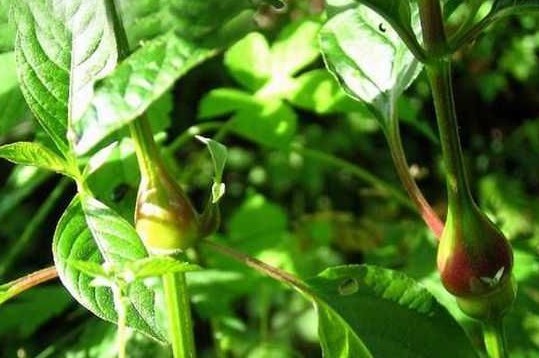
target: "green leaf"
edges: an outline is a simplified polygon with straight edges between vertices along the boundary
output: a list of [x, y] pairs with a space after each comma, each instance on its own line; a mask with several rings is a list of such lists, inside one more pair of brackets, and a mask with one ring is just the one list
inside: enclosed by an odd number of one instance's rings
[[306, 281], [315, 296], [315, 305], [319, 315], [321, 340], [325, 355], [331, 357], [367, 357], [365, 346], [374, 357], [477, 357], [471, 343], [462, 329], [449, 314], [426, 289], [402, 273], [368, 265], [351, 265], [327, 269], [315, 278]]
[[294, 88], [287, 93], [287, 98], [294, 106], [313, 111], [318, 114], [325, 114], [337, 112], [342, 112], [357, 111], [361, 104], [347, 96], [338, 83], [329, 72], [323, 69], [316, 69], [300, 75], [294, 83]]
[[175, 0], [170, 7], [173, 15], [178, 36], [183, 38], [200, 44], [209, 41], [212, 45], [216, 45], [218, 41], [212, 41], [221, 37], [222, 33], [233, 20], [239, 16], [244, 10], [251, 9], [253, 6], [250, 0], [239, 0], [233, 1], [211, 0], [200, 1], [184, 0]]
[[212, 187], [212, 203], [214, 204], [218, 202], [220, 198], [224, 195], [224, 185], [222, 182], [222, 176], [226, 162], [227, 156], [227, 148], [220, 143], [214, 140], [200, 136], [196, 136], [196, 138], [206, 145], [210, 153], [212, 160], [214, 168], [214, 183]]
[[297, 118], [296, 114], [289, 105], [280, 100], [264, 99], [253, 98], [252, 103], [239, 110], [230, 120], [230, 127], [232, 131], [239, 135], [255, 142], [259, 144], [274, 148], [286, 148], [290, 143], [296, 131], [297, 122]]
[[[84, 261], [93, 262], [100, 265], [105, 262], [111, 265], [123, 265], [147, 257], [147, 253], [133, 227], [107, 207], [93, 198], [85, 196], [76, 196], [62, 216], [56, 228], [53, 243], [53, 256], [60, 279], [64, 285], [78, 302], [102, 319], [115, 323], [117, 319], [112, 293], [109, 287], [95, 287], [90, 284], [94, 278], [82, 272], [68, 263], [72, 261]], [[155, 292], [140, 282], [135, 282], [129, 286], [127, 297], [127, 325], [161, 341], [166, 341], [165, 334], [156, 321]]]
[[224, 61], [225, 65], [234, 79], [243, 86], [251, 91], [255, 91], [262, 87], [271, 77], [271, 56], [269, 44], [264, 36], [258, 32], [254, 32], [249, 34], [228, 49], [225, 54]]
[[[367, 104], [384, 129], [387, 128], [389, 122], [395, 114], [394, 108], [398, 97], [413, 81], [420, 71], [421, 67], [399, 36], [390, 26], [384, 27], [385, 20], [369, 8], [361, 7], [344, 11], [332, 17], [323, 27], [320, 34], [320, 40], [321, 48], [327, 67], [337, 78], [346, 91], [353, 97]], [[419, 22], [416, 10], [413, 14], [414, 23]]]
[[168, 256], [152, 256], [126, 264], [123, 268], [124, 276], [126, 273], [136, 279], [142, 279], [150, 277], [158, 277], [168, 273], [172, 273], [196, 271], [201, 269], [200, 266], [186, 262], [180, 261]]
[[12, 51], [15, 39], [15, 30], [13, 24], [9, 20], [9, 13], [12, 0], [0, 0], [0, 54]]
[[328, 14], [331, 16], [355, 7], [362, 8], [359, 4], [367, 6], [379, 15], [386, 21], [380, 23], [387, 22], [405, 41], [416, 54], [423, 57], [423, 52], [417, 40], [417, 31], [415, 30], [414, 21], [411, 17], [412, 9], [416, 10], [416, 4], [407, 0], [327, 0]]
[[218, 116], [230, 114], [244, 107], [249, 106], [252, 102], [252, 94], [232, 88], [219, 88], [210, 91], [203, 97], [199, 104], [198, 115], [200, 119], [207, 119]]
[[307, 20], [302, 20], [293, 22], [282, 30], [271, 48], [271, 68], [273, 74], [282, 76], [286, 75], [290, 76], [295, 74], [301, 69], [314, 61], [320, 55], [316, 40], [320, 27], [320, 23], [315, 21]]
[[213, 54], [211, 50], [198, 48], [194, 45], [179, 38], [172, 33], [168, 33], [147, 43], [121, 63], [111, 74], [96, 85], [95, 93], [88, 110], [79, 118], [74, 118], [72, 124], [72, 130], [74, 134], [75, 151], [79, 154], [86, 153], [107, 136], [139, 116], [147, 110], [149, 106], [171, 87], [178, 78]]
[[78, 118], [87, 108], [92, 97], [94, 81], [105, 75], [115, 66], [117, 57], [115, 41], [105, 2], [92, 2], [80, 0], [39, 1], [24, 0], [14, 2], [14, 15], [17, 32], [15, 48], [18, 63], [21, 86], [24, 96], [40, 124], [63, 154], [70, 152], [67, 137], [68, 124], [72, 118]]
[[40, 143], [32, 142], [18, 142], [1, 146], [0, 147], [0, 157], [8, 160], [17, 164], [30, 165], [64, 174], [70, 176], [74, 176], [74, 172], [65, 159], [64, 159]]

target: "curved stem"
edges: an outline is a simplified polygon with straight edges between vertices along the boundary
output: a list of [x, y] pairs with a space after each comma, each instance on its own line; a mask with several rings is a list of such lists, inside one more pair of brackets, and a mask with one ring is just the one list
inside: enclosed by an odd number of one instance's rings
[[423, 195], [416, 182], [410, 172], [402, 144], [397, 120], [392, 120], [391, 126], [387, 134], [388, 143], [395, 168], [400, 179], [409, 196], [415, 205], [421, 216], [424, 221], [437, 238], [441, 236], [444, 226], [444, 224]]
[[296, 277], [282, 270], [267, 264], [257, 259], [212, 241], [205, 239], [200, 242], [218, 252], [236, 260], [254, 269], [259, 272], [287, 285], [291, 286], [300, 292], [314, 297], [311, 293], [310, 289], [301, 281]]
[[439, 0], [420, 0], [419, 3], [424, 42], [432, 57], [426, 65], [426, 69], [432, 91], [433, 100], [438, 124], [446, 173], [449, 209], [457, 217], [463, 216], [465, 209], [473, 202], [467, 181], [458, 131], [458, 127], [452, 86], [450, 58], [438, 51], [447, 47], [447, 42], [442, 19]]
[[1, 304], [19, 294], [31, 288], [55, 278], [59, 276], [55, 266], [51, 266], [32, 273], [8, 283], [0, 286], [0, 304]]
[[415, 211], [415, 207], [406, 196], [402, 194], [402, 192], [372, 174], [366, 170], [356, 165], [334, 156], [317, 150], [305, 148], [298, 145], [293, 145], [291, 149], [300, 154], [339, 168], [348, 171], [358, 178], [368, 183], [386, 193], [390, 195], [405, 207]]
[[130, 134], [134, 144], [137, 161], [139, 165], [139, 169], [141, 172], [141, 178], [148, 180], [151, 184], [156, 178], [156, 167], [163, 167], [163, 161], [159, 149], [153, 137], [149, 122], [146, 116], [142, 115], [130, 123], [129, 126]]
[[176, 358], [188, 358], [197, 356], [194, 343], [193, 329], [188, 291], [184, 272], [179, 273], [169, 273], [162, 276], [165, 302], [167, 313], [168, 325], [168, 329], [172, 346], [173, 356]]
[[503, 322], [502, 318], [501, 318], [483, 323], [484, 341], [486, 350], [489, 358], [507, 358], [508, 356], [506, 344], [505, 333]]

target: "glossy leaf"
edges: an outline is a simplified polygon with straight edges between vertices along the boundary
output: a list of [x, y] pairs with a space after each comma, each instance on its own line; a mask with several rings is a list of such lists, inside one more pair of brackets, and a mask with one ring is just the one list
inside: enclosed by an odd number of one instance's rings
[[416, 7], [415, 3], [408, 0], [327, 0], [328, 14], [332, 16], [352, 8], [361, 8], [360, 4], [368, 7], [381, 16], [385, 21], [381, 23], [387, 22], [399, 35], [416, 55], [420, 57], [424, 57], [424, 53], [417, 40], [414, 22], [411, 15]]
[[[349, 95], [367, 104], [373, 114], [379, 121], [383, 128], [387, 128], [389, 122], [395, 114], [395, 106], [398, 97], [413, 81], [420, 71], [421, 67], [399, 36], [390, 26], [386, 26], [385, 20], [373, 11], [365, 7], [359, 7], [346, 10], [333, 16], [323, 27], [320, 34], [320, 45], [327, 67], [337, 78]], [[415, 11], [412, 16], [414, 23], [418, 21], [418, 15]]]
[[[133, 227], [107, 207], [93, 198], [76, 196], [62, 216], [59, 222], [54, 236], [53, 247], [53, 256], [61, 281], [77, 301], [98, 316], [111, 322], [116, 322], [117, 318], [112, 293], [108, 287], [94, 287], [91, 283], [94, 278], [69, 265], [69, 261], [89, 261], [100, 265], [104, 263], [121, 265], [144, 258], [148, 255]], [[141, 331], [159, 340], [164, 341], [166, 336], [156, 321], [154, 291], [140, 282], [134, 282], [129, 287], [127, 295], [127, 325]]]
[[73, 176], [77, 168], [72, 169], [64, 159], [40, 143], [32, 142], [18, 142], [1, 146], [0, 147], [0, 158], [3, 158], [15, 163], [34, 166], [53, 171], [67, 175]]
[[445, 308], [440, 305], [428, 291], [413, 280], [402, 273], [369, 265], [351, 265], [327, 269], [315, 278], [307, 281], [315, 296], [315, 302], [320, 322], [320, 336], [325, 355], [329, 357], [365, 357], [369, 356], [365, 348], [375, 357], [477, 357], [468, 338], [462, 329], [450, 315]]
[[69, 153], [67, 138], [68, 122], [73, 118], [77, 118], [86, 110], [92, 95], [94, 82], [112, 69], [116, 62], [116, 47], [111, 24], [107, 12], [105, 2], [94, 2], [78, 0], [42, 1], [23, 0], [14, 2], [14, 15], [17, 31], [15, 50], [17, 54], [21, 87], [29, 105], [41, 125], [62, 153]]
[[79, 118], [74, 118], [72, 124], [75, 140], [75, 149], [78, 154], [83, 154], [91, 149], [107, 136], [139, 116], [156, 100], [172, 86], [177, 79], [214, 53], [210, 50], [200, 49], [192, 44], [182, 40], [172, 33], [168, 33], [147, 43], [121, 63], [107, 78], [97, 84], [94, 96], [87, 112]]

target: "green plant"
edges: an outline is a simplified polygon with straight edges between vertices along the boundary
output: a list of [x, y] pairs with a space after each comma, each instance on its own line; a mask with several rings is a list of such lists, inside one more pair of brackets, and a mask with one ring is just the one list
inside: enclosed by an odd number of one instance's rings
[[[16, 308], [13, 297], [57, 276], [72, 298], [99, 317], [116, 325], [114, 331], [99, 321], [90, 321], [42, 351], [37, 344], [32, 352], [42, 357], [78, 352], [90, 356], [170, 356], [169, 345], [173, 356], [289, 356], [318, 354], [317, 345], [327, 357], [414, 356], [471, 357], [481, 355], [475, 328], [458, 310], [483, 322], [485, 352], [492, 357], [508, 356], [513, 335], [507, 347], [504, 330], [517, 332], [512, 318], [526, 307], [535, 307], [533, 279], [537, 265], [533, 244], [539, 236], [533, 220], [520, 216], [521, 201], [504, 198], [502, 187], [510, 182], [514, 198], [528, 198], [524, 188], [504, 177], [481, 177], [479, 203], [495, 215], [487, 216], [474, 201], [458, 133], [451, 69], [452, 56], [503, 18], [539, 9], [537, 1], [329, 0], [323, 15], [315, 13], [315, 1], [289, 1], [287, 13], [280, 1], [195, 2], [187, 0], [134, 1], [4, 1], [1, 8], [0, 61], [9, 69], [0, 101], [9, 109], [0, 115], [0, 139], [11, 142], [0, 146], [0, 156], [16, 164], [4, 186], [0, 217], [3, 221], [11, 213], [25, 215], [23, 203], [45, 182], [53, 180], [55, 187], [18, 238], [16, 225], [5, 229], [13, 238], [0, 266], [2, 279], [33, 240], [60, 198], [69, 202], [54, 226], [52, 249], [54, 265], [0, 286], [0, 314]], [[441, 184], [447, 187], [448, 213], [445, 221], [416, 184], [403, 148], [414, 143], [399, 128], [403, 119], [413, 133], [441, 145], [444, 167]], [[440, 138], [420, 118], [431, 97], [405, 92], [424, 81], [429, 82]], [[46, 295], [57, 297], [53, 312], [66, 312], [69, 300], [60, 287], [46, 286], [28, 301], [36, 308]], [[16, 126], [32, 116], [40, 126], [21, 136], [33, 141], [18, 141]], [[362, 215], [358, 222], [337, 211], [339, 199]], [[51, 313], [36, 315], [24, 329], [31, 333], [50, 318]], [[409, 197], [384, 177], [394, 167]], [[523, 126], [513, 137], [537, 141], [536, 130]], [[386, 158], [376, 145], [378, 127], [390, 148]], [[376, 195], [360, 196], [361, 208], [352, 192], [365, 184]], [[254, 32], [253, 17], [276, 27]], [[213, 74], [211, 88], [199, 89], [206, 72]], [[539, 346], [527, 326], [525, 346]], [[533, 293], [515, 298], [517, 282]], [[353, 164], [358, 147], [367, 159]], [[431, 233], [414, 220], [417, 211]], [[201, 150], [194, 137], [207, 147], [211, 160]], [[313, 338], [312, 320], [318, 320], [318, 336]], [[432, 274], [436, 255], [441, 278]], [[211, 332], [213, 341], [205, 343], [203, 329]], [[201, 197], [207, 201], [200, 213], [196, 208]], [[70, 317], [87, 317], [78, 308]], [[522, 243], [514, 240], [519, 236], [534, 238]], [[225, 161], [232, 175], [224, 178]], [[539, 317], [527, 314], [532, 326]], [[78, 345], [73, 333], [85, 338]], [[353, 254], [364, 255], [360, 263]]]

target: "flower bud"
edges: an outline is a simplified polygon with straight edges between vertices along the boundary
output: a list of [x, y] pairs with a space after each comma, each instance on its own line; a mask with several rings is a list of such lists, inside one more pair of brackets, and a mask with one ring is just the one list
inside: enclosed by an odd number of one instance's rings
[[473, 317], [495, 314], [494, 310], [501, 314], [506, 308], [510, 307], [514, 296], [514, 291], [511, 277], [513, 264], [513, 256], [512, 249], [507, 239], [483, 213], [479, 210], [475, 204], [471, 203], [467, 206], [463, 205], [460, 209], [461, 215], [454, 215], [450, 207], [446, 224], [438, 246], [437, 264], [444, 287], [456, 297], [463, 311]]
[[197, 214], [190, 201], [181, 188], [166, 171], [161, 168], [157, 167], [151, 178], [142, 178], [139, 188], [135, 212], [135, 225], [138, 233], [150, 253], [157, 254], [170, 254], [190, 248], [194, 245], [198, 237], [198, 219]]

